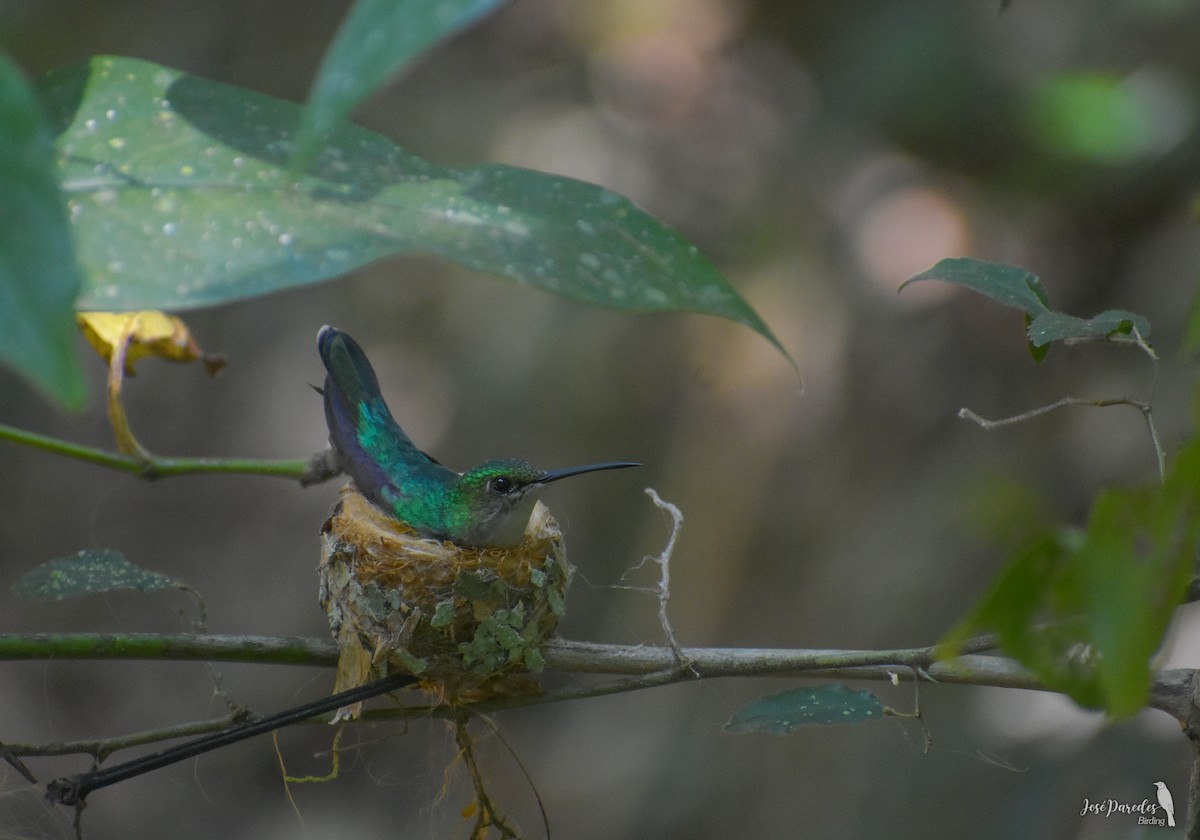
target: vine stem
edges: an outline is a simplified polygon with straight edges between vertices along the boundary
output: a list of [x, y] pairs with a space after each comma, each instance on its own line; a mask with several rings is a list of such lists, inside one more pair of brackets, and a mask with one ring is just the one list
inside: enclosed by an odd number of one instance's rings
[[274, 460], [235, 458], [205, 458], [163, 457], [148, 455], [145, 459], [108, 450], [91, 447], [9, 426], [0, 424], [0, 440], [6, 440], [62, 456], [76, 459], [150, 480], [182, 475], [206, 473], [228, 473], [272, 476], [299, 480], [305, 485], [317, 483], [333, 477], [339, 472], [332, 460], [328, 449], [305, 459]]

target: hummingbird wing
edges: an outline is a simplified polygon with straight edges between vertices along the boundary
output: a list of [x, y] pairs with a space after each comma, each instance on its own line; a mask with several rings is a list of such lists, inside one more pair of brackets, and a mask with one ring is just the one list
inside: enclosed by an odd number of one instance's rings
[[393, 418], [382, 396], [376, 374], [361, 347], [347, 333], [325, 325], [318, 334], [318, 351], [327, 372], [323, 393], [329, 439], [342, 468], [354, 481], [362, 493], [385, 510], [393, 511], [395, 498], [412, 492], [415, 486], [433, 481], [444, 482], [455, 474], [431, 460], [416, 447]]

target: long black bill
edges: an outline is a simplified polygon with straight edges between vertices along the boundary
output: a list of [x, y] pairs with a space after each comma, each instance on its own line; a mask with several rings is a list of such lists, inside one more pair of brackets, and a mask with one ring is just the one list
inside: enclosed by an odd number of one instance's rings
[[642, 466], [637, 462], [606, 462], [547, 471], [538, 478], [537, 483], [544, 484], [568, 477], [585, 473], [597, 471]]

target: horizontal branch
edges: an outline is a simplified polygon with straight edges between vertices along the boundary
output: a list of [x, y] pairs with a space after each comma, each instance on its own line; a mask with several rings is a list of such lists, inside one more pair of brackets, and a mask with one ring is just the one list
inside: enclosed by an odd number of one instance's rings
[[[937, 648], [929, 647], [872, 651], [827, 649], [684, 648], [680, 650], [687, 666], [676, 681], [699, 678], [798, 674], [884, 680], [901, 669], [917, 669], [935, 680], [1019, 688], [1040, 688], [1030, 676], [1009, 660], [998, 657], [965, 656], [942, 662], [937, 661]], [[337, 664], [338, 651], [334, 641], [310, 638], [200, 634], [0, 634], [0, 660], [57, 659], [100, 659], [233, 662], [331, 667]], [[631, 646], [552, 640], [542, 648], [548, 671], [635, 676], [659, 675], [679, 670], [675, 652], [669, 647]], [[994, 648], [994, 638], [971, 640], [963, 649], [968, 653]]]
[[[681, 668], [671, 647], [602, 644], [555, 639], [542, 648], [548, 671], [616, 675], [635, 678], [604, 687], [588, 686], [526, 698], [510, 698], [488, 707], [500, 708], [632, 690], [694, 679], [783, 675], [844, 679], [889, 680], [913, 671], [934, 682], [1032, 690], [1048, 690], [1033, 675], [1011, 659], [996, 655], [978, 655], [995, 647], [994, 637], [969, 639], [956, 659], [938, 660], [938, 647], [881, 650], [718, 648], [681, 648], [685, 666]], [[0, 634], [0, 660], [63, 659], [100, 659], [233, 662], [326, 667], [335, 667], [339, 653], [333, 640], [298, 637], [197, 634]], [[1154, 677], [1149, 705], [1183, 720], [1191, 711], [1191, 669], [1161, 672]]]

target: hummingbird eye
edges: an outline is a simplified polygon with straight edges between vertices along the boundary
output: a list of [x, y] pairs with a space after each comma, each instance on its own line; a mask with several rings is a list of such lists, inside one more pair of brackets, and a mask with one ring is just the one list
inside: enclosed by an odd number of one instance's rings
[[507, 495], [511, 493], [516, 489], [516, 485], [509, 477], [501, 475], [491, 479], [488, 484], [490, 490], [497, 495]]

